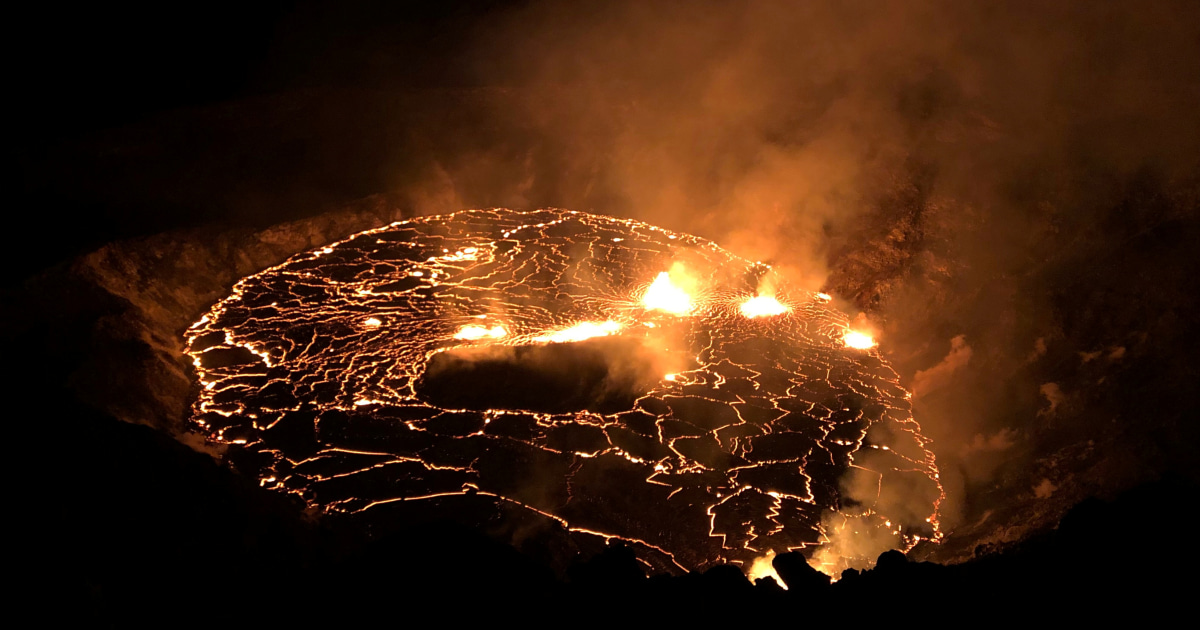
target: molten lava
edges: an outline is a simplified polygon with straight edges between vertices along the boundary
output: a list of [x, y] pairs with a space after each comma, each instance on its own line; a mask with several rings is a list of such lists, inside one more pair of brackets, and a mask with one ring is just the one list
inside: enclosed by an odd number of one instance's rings
[[766, 317], [783, 314], [789, 310], [788, 307], [781, 303], [773, 296], [764, 296], [760, 295], [743, 302], [740, 307], [741, 314], [749, 318], [762, 317]]
[[692, 299], [688, 292], [674, 283], [668, 272], [661, 272], [646, 291], [643, 297], [643, 302], [647, 310], [658, 310], [677, 315], [686, 315], [693, 309]]
[[537, 342], [558, 343], [578, 341], [615, 334], [621, 329], [621, 324], [612, 320], [601, 322], [583, 322], [564, 329], [552, 331], [532, 338], [531, 341]]
[[848, 330], [843, 337], [843, 342], [847, 347], [862, 350], [870, 349], [876, 345], [876, 343], [872, 336], [858, 331]]
[[[317, 509], [369, 518], [417, 513], [460, 514], [465, 519], [534, 518], [579, 542], [622, 539], [651, 570], [680, 572], [732, 561], [747, 566], [771, 553], [801, 550], [807, 556], [854, 555], [853, 545], [835, 545], [833, 524], [854, 522], [853, 530], [887, 537], [904, 550], [923, 539], [938, 539], [937, 506], [942, 496], [935, 460], [912, 417], [909, 397], [879, 353], [856, 351], [847, 317], [831, 306], [829, 297], [777, 284], [771, 297], [755, 296], [767, 267], [735, 257], [709, 241], [629, 220], [558, 210], [523, 212], [495, 209], [413, 219], [351, 236], [245, 278], [187, 332], [187, 347], [202, 383], [192, 422], [212, 440], [238, 446], [240, 468], [256, 472], [263, 486], [296, 495]], [[845, 495], [845, 479], [878, 493], [878, 498]]]
[[[490, 338], [497, 339], [506, 336], [507, 332], [503, 326], [497, 325], [490, 328], [477, 325], [465, 325], [454, 336], [455, 339], [466, 340], [476, 340], [486, 338]], [[377, 322], [380, 321], [374, 318], [370, 318]]]

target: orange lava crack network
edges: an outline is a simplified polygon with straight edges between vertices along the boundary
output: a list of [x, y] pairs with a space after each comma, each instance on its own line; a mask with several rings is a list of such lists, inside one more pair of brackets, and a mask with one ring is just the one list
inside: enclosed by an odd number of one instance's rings
[[[548, 518], [573, 536], [624, 540], [651, 569], [679, 572], [730, 561], [747, 567], [763, 554], [829, 548], [835, 522], [864, 528], [906, 550], [921, 539], [938, 539], [937, 508], [943, 496], [933, 455], [911, 414], [909, 395], [875, 349], [848, 345], [849, 323], [825, 295], [795, 290], [774, 278], [772, 295], [757, 294], [767, 266], [738, 258], [709, 241], [635, 221], [555, 209], [522, 212], [492, 208], [413, 219], [355, 235], [245, 278], [186, 333], [187, 348], [202, 383], [192, 422], [211, 439], [252, 453], [261, 485], [295, 494], [322, 510], [362, 515], [397, 505], [480, 503]], [[587, 347], [607, 368], [594, 392], [607, 392], [616, 374], [635, 373], [619, 385], [632, 394], [570, 409], [539, 409], [521, 402], [491, 407], [457, 400], [488, 401], [472, 393], [495, 383], [471, 380], [473, 362], [507, 361], [533, 347], [562, 348], [599, 339], [623, 345]], [[432, 365], [452, 356], [466, 371], [439, 397], [422, 390]]]

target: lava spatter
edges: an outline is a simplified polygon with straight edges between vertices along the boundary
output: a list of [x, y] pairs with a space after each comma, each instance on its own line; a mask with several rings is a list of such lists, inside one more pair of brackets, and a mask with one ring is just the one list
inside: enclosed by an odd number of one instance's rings
[[[942, 494], [933, 457], [912, 418], [908, 395], [876, 351], [847, 347], [848, 320], [821, 294], [796, 291], [781, 283], [766, 300], [755, 291], [767, 267], [735, 257], [709, 241], [634, 221], [554, 209], [526, 212], [492, 209], [413, 219], [366, 232], [304, 254], [244, 279], [187, 332], [187, 348], [202, 383], [192, 422], [212, 440], [236, 445], [252, 456], [261, 485], [295, 494], [322, 510], [367, 515], [391, 505], [461, 501], [512, 508], [550, 520], [574, 536], [623, 540], [655, 570], [680, 571], [731, 561], [747, 566], [767, 553], [829, 548], [831, 514], [907, 548], [920, 539], [937, 538], [937, 506]], [[865, 494], [848, 481], [866, 475], [874, 486]]]

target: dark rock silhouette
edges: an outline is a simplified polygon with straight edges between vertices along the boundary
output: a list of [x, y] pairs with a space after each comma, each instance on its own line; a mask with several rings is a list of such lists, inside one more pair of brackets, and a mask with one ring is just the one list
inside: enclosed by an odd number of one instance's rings
[[630, 590], [639, 587], [646, 577], [633, 551], [620, 542], [610, 542], [606, 549], [592, 558], [577, 563], [568, 568], [568, 577], [572, 588], [602, 592]]
[[818, 592], [830, 585], [830, 577], [809, 566], [803, 555], [798, 552], [789, 552], [775, 556], [771, 564], [790, 591], [801, 592]]

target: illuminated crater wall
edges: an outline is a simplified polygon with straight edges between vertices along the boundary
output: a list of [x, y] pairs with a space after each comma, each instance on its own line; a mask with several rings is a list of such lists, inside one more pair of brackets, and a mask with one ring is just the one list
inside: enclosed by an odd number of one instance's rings
[[212, 439], [244, 449], [264, 486], [299, 495], [322, 510], [368, 515], [402, 507], [464, 505], [536, 515], [578, 539], [623, 539], [654, 570], [698, 569], [722, 562], [745, 563], [772, 551], [832, 549], [831, 539], [856, 532], [906, 549], [921, 539], [937, 538], [937, 505], [942, 495], [935, 463], [912, 417], [907, 393], [875, 350], [848, 347], [846, 316], [830, 306], [826, 295], [794, 291], [772, 279], [770, 295], [758, 295], [770, 268], [738, 258], [705, 240], [634, 221], [560, 210], [521, 212], [493, 208], [416, 219], [361, 233], [244, 279], [186, 334], [202, 387], [193, 422]]

